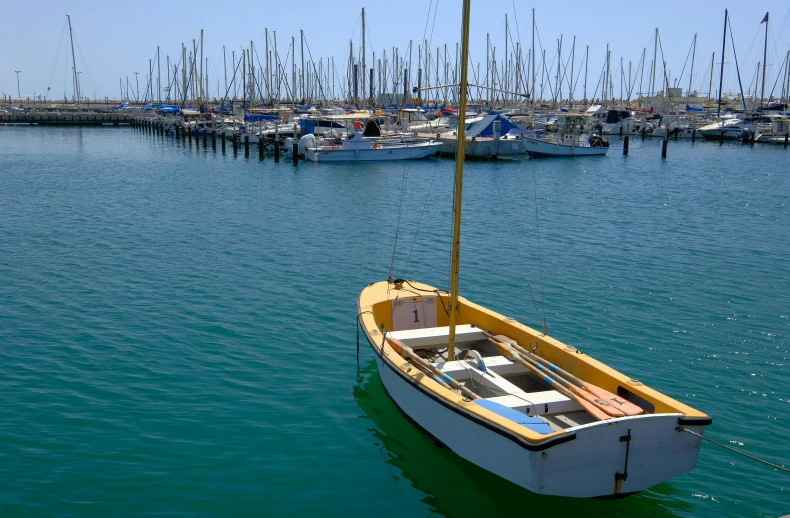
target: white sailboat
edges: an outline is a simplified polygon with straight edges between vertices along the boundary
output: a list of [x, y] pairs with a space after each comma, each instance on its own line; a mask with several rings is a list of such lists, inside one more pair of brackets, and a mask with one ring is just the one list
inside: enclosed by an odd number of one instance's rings
[[[452, 266], [449, 292], [419, 282], [395, 279], [372, 283], [361, 292], [358, 303], [359, 323], [374, 353], [384, 387], [401, 411], [426, 432], [464, 459], [535, 493], [577, 497], [620, 497], [640, 491], [694, 468], [701, 444], [701, 435], [712, 420], [705, 414], [671, 398], [538, 331], [459, 296], [460, 230], [463, 187], [465, 125], [461, 114], [455, 176]], [[470, 0], [464, 0], [461, 60], [460, 114], [466, 110]]]

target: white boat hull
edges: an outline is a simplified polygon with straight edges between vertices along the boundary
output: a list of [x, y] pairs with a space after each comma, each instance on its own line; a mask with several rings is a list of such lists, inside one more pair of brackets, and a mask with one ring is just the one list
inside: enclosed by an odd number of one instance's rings
[[383, 161], [421, 159], [433, 156], [441, 148], [441, 143], [422, 143], [418, 144], [390, 146], [383, 146], [376, 148], [345, 149], [340, 147], [334, 149], [323, 147], [305, 149], [305, 159], [321, 162], [348, 161]]
[[[466, 157], [477, 158], [493, 158], [503, 156], [514, 156], [523, 155], [524, 153], [520, 138], [507, 138], [495, 139], [488, 137], [481, 137], [474, 140], [468, 138], [465, 147], [465, 153]], [[440, 154], [444, 156], [455, 156], [457, 149], [457, 138], [441, 137], [438, 139], [442, 144]]]
[[743, 135], [744, 131], [752, 131], [753, 129], [752, 125], [744, 122], [736, 121], [736, 123], [730, 124], [725, 121], [715, 123], [702, 127], [698, 131], [705, 139], [714, 140], [737, 140]]
[[587, 156], [597, 156], [606, 155], [609, 147], [600, 147], [580, 146], [562, 142], [549, 142], [532, 138], [522, 138], [525, 152], [532, 158], [547, 157], [564, 157]]
[[[585, 498], [594, 497], [622, 497], [648, 488], [694, 468], [701, 444], [701, 438], [676, 430], [682, 414], [651, 414], [609, 421], [601, 421], [568, 429], [568, 434], [544, 443], [530, 444], [488, 422], [484, 422], [424, 391], [376, 354], [376, 360], [384, 387], [401, 411], [432, 437], [466, 460], [535, 493]], [[702, 434], [704, 426], [684, 425], [690, 430]], [[624, 481], [616, 482], [616, 473], [628, 473]], [[630, 435], [629, 443], [620, 439]]]

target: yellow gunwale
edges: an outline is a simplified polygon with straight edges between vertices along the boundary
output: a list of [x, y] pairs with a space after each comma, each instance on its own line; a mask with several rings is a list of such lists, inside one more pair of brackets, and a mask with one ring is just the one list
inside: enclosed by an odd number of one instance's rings
[[[582, 379], [615, 393], [619, 385], [655, 405], [655, 414], [680, 414], [686, 419], [705, 421], [709, 416], [611, 368], [577, 349], [503, 315], [471, 302], [459, 295], [458, 299], [460, 307], [457, 324], [472, 324], [496, 334], [506, 335], [515, 340], [523, 346], [538, 344], [538, 351], [543, 357]], [[416, 281], [409, 281], [399, 290], [386, 280], [368, 285], [361, 293], [359, 299], [360, 323], [371, 346], [380, 353], [383, 360], [417, 385], [455, 407], [511, 433], [532, 444], [545, 443], [574, 432], [558, 431], [551, 434], [541, 435], [464, 399], [461, 395], [445, 388], [418, 369], [405, 365], [405, 359], [386, 343], [382, 344], [382, 324], [387, 328], [393, 300], [397, 298], [415, 297], [430, 298], [435, 297], [436, 288]], [[438, 310], [438, 326], [448, 325], [448, 316]], [[441, 292], [443, 301], [447, 302], [449, 298], [446, 292]]]

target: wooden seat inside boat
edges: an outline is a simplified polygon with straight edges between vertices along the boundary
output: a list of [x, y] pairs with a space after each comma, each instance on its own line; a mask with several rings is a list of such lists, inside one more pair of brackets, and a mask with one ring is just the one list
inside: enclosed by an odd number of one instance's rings
[[[559, 430], [589, 422], [589, 418], [579, 403], [549, 387], [546, 382], [525, 368], [522, 364], [513, 362], [499, 353], [489, 341], [482, 330], [472, 325], [457, 325], [456, 330], [456, 359], [448, 362], [445, 351], [437, 351], [432, 358], [432, 363], [447, 375], [464, 384], [474, 392], [486, 400], [529, 416], [540, 416], [546, 418], [553, 428]], [[449, 326], [440, 326], [389, 332], [389, 336], [399, 340], [416, 351], [445, 348], [449, 339]]]
[[[396, 338], [413, 349], [430, 348], [438, 347], [447, 345], [449, 338], [449, 326], [440, 326], [438, 327], [430, 327], [397, 331], [393, 331], [387, 334], [392, 338]], [[480, 329], [472, 325], [458, 325], [456, 328], [456, 343], [465, 343], [487, 339]]]

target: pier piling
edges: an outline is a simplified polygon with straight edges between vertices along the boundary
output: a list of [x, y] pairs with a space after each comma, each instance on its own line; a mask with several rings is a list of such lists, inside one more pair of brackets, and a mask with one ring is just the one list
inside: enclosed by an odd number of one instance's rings
[[789, 135], [786, 131], [784, 139], [784, 148], [787, 148], [788, 144], [788, 139]]
[[662, 148], [661, 155], [662, 159], [666, 159], [667, 154], [668, 140], [666, 133], [662, 142]]
[[216, 130], [214, 129], [212, 129], [211, 135], [212, 135], [211, 139], [212, 145], [212, 150], [215, 151], [216, 151]]
[[234, 155], [237, 154], [238, 150], [238, 134], [234, 132], [233, 139], [233, 151]]
[[624, 139], [623, 155], [626, 156], [628, 155], [629, 149], [629, 137], [627, 134]]
[[697, 131], [695, 126], [692, 131], [692, 142], [694, 142], [696, 141], [696, 137]]
[[221, 150], [223, 154], [226, 152], [226, 140], [224, 135], [225, 134], [221, 135]]
[[208, 134], [207, 130], [204, 125], [203, 132], [203, 147], [204, 149], [207, 148], [207, 144]]
[[280, 160], [280, 151], [279, 130], [278, 132], [279, 124], [279, 119], [275, 125], [274, 148], [274, 160], [277, 164]]
[[259, 135], [258, 148], [259, 161], [264, 159], [264, 142], [265, 142], [262, 135]]
[[299, 161], [298, 146], [298, 142], [295, 140], [292, 147], [292, 152], [293, 164], [294, 166], [298, 166]]
[[191, 128], [187, 128], [189, 144], [191, 147], [192, 141], [192, 128], [190, 127]]
[[244, 140], [244, 147], [245, 157], [249, 157], [249, 135], [245, 135]]

